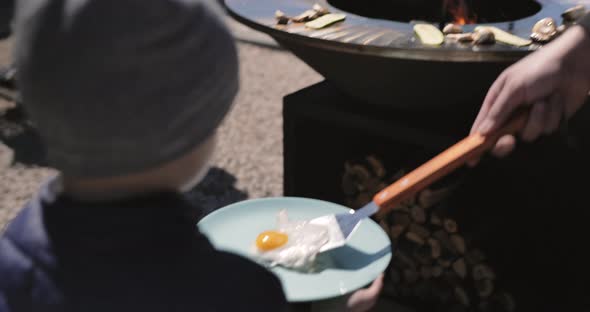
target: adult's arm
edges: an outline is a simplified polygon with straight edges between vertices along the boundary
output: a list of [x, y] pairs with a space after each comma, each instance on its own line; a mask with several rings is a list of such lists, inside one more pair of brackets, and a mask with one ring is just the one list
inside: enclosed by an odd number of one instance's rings
[[[472, 128], [472, 132], [479, 132], [486, 134], [502, 125], [518, 107], [531, 106], [531, 111], [528, 122], [521, 134], [522, 139], [526, 141], [534, 140], [543, 134], [548, 134], [555, 131], [563, 117], [569, 118], [582, 106], [586, 99], [590, 90], [590, 15], [586, 15], [578, 25], [572, 27], [559, 37], [539, 50], [529, 55], [505, 70], [492, 85], [486, 97]], [[516, 139], [512, 136], [505, 136], [499, 140], [493, 152], [499, 156], [505, 155], [513, 149]]]

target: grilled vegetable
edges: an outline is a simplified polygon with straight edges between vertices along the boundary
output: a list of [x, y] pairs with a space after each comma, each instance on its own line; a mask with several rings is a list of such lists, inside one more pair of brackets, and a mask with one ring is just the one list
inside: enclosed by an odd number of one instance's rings
[[434, 26], [430, 24], [416, 24], [414, 27], [414, 31], [423, 44], [430, 45], [441, 45], [444, 41], [444, 35], [439, 29]]
[[314, 29], [321, 29], [331, 25], [338, 22], [345, 20], [346, 16], [345, 14], [333, 13], [329, 14], [327, 14], [305, 24], [306, 27]]
[[533, 42], [531, 40], [525, 39], [509, 33], [500, 29], [496, 27], [490, 26], [478, 26], [475, 30], [477, 31], [481, 29], [488, 29], [494, 34], [496, 41], [515, 46], [520, 47], [529, 45]]

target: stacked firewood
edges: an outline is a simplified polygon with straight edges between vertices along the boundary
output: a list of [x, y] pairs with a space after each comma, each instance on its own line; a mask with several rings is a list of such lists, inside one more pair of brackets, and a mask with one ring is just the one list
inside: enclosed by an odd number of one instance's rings
[[[387, 273], [386, 285], [384, 293], [401, 302], [416, 304], [416, 308], [431, 311], [504, 311], [509, 312], [515, 310], [515, 303], [510, 294], [500, 289], [495, 272], [488, 262], [482, 249], [475, 246], [474, 242], [466, 238], [457, 223], [440, 203], [451, 192], [452, 187], [423, 190], [418, 196], [406, 202], [378, 222], [391, 239], [393, 250], [393, 258]], [[404, 172], [399, 172], [389, 177], [383, 163], [373, 156], [369, 156], [362, 162], [346, 162], [342, 183], [342, 188], [349, 206], [356, 209], [369, 202], [378, 191], [403, 176]]]

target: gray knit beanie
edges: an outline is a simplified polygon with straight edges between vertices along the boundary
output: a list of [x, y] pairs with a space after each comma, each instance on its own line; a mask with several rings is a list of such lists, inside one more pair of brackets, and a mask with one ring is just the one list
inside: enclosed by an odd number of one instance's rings
[[15, 55], [19, 72], [18, 81], [25, 107], [46, 143], [49, 164], [68, 175], [83, 177], [108, 177], [143, 171], [173, 160], [192, 150], [212, 134], [227, 112], [238, 89], [237, 60], [235, 46], [229, 33], [222, 23], [213, 0], [22, 0], [17, 5]]

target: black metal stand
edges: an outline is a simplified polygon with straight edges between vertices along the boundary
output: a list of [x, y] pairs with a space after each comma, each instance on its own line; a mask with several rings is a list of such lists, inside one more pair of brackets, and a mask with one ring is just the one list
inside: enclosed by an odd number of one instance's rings
[[350, 160], [361, 159], [371, 154], [377, 155], [392, 168], [412, 168], [448, 147], [467, 134], [478, 107], [461, 111], [443, 111], [439, 112], [425, 111], [405, 112], [372, 105], [353, 99], [339, 91], [327, 82], [322, 82], [285, 97], [283, 109], [284, 123], [284, 193], [288, 196], [304, 196], [342, 203], [341, 179], [344, 163]]
[[[510, 157], [500, 160], [487, 156], [473, 169], [465, 168], [454, 176], [461, 176], [463, 183], [445, 204], [466, 231], [486, 249], [491, 263], [502, 277], [498, 284], [517, 296], [518, 311], [530, 311], [587, 310], [588, 296], [584, 294], [590, 274], [587, 247], [587, 225], [590, 215], [587, 180], [590, 173], [590, 107], [588, 104], [570, 122], [569, 136], [565, 138], [558, 135], [544, 137], [532, 144], [519, 143], [518, 148]], [[302, 196], [342, 203], [343, 197], [341, 182], [345, 161], [353, 159], [360, 159], [370, 154], [381, 155], [388, 168], [414, 168], [467, 134], [480, 104], [474, 102], [472, 108], [463, 111], [415, 112], [409, 113], [381, 107], [377, 108], [344, 95], [327, 82], [322, 82], [284, 97], [284, 191], [286, 196]]]

